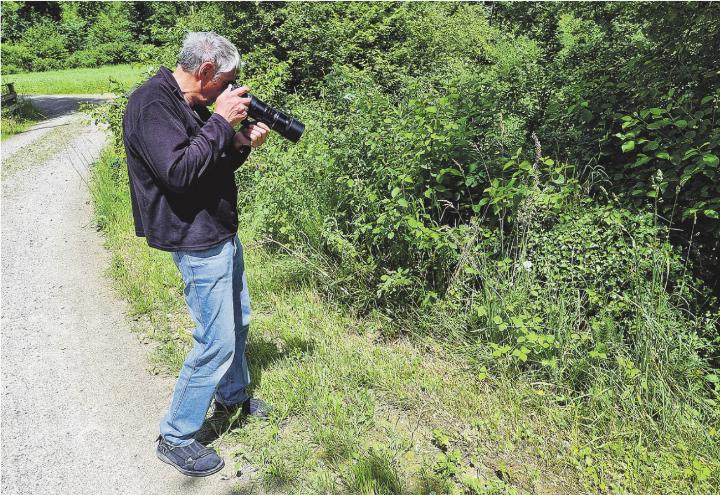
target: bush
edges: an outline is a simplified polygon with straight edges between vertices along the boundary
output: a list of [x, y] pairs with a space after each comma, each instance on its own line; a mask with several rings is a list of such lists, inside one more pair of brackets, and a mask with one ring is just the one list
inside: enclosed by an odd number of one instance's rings
[[65, 38], [51, 21], [42, 21], [31, 26], [23, 33], [22, 42], [35, 56], [31, 66], [26, 69], [36, 71], [40, 71], [56, 69], [63, 67], [64, 61], [68, 54], [66, 48], [66, 42]]
[[32, 67], [35, 59], [35, 54], [26, 46], [21, 44], [3, 43], [0, 46], [2, 61], [1, 65], [3, 74], [11, 74], [29, 71]]
[[99, 55], [96, 50], [92, 49], [81, 50], [71, 54], [66, 60], [66, 63], [69, 68], [94, 67], [100, 66], [105, 64], [108, 62], [104, 58]]

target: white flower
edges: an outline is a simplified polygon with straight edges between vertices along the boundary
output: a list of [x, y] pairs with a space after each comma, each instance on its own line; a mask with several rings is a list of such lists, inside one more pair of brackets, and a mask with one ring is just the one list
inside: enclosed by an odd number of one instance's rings
[[525, 270], [530, 271], [533, 265], [531, 261], [529, 260], [527, 260], [523, 262], [522, 265]]

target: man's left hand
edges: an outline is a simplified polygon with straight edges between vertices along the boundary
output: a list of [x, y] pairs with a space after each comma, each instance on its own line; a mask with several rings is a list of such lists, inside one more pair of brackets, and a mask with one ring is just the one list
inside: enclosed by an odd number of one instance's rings
[[235, 134], [233, 142], [236, 149], [238, 149], [242, 146], [249, 146], [254, 149], [262, 145], [269, 135], [270, 129], [265, 123], [259, 122], [255, 122]]

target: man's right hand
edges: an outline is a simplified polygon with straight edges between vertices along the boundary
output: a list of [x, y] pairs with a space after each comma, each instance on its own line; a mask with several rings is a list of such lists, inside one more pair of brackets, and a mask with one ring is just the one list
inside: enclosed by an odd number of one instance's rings
[[246, 85], [233, 90], [229, 87], [219, 95], [216, 101], [215, 112], [223, 117], [233, 126], [241, 122], [246, 119], [249, 105], [251, 100], [248, 98], [241, 97], [250, 90]]

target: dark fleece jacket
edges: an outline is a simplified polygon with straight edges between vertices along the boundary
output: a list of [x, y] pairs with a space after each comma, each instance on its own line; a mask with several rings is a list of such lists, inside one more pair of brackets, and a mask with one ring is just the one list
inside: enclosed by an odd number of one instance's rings
[[148, 244], [155, 248], [168, 251], [205, 249], [236, 235], [238, 225], [237, 192], [233, 173], [248, 157], [251, 148], [245, 146], [239, 153], [233, 146], [234, 129], [224, 118], [201, 107], [192, 108], [187, 104], [173, 75], [167, 68], [161, 67], [158, 73], [134, 91], [130, 96], [123, 120], [123, 137], [127, 158], [133, 216], [137, 235], [146, 237]]

